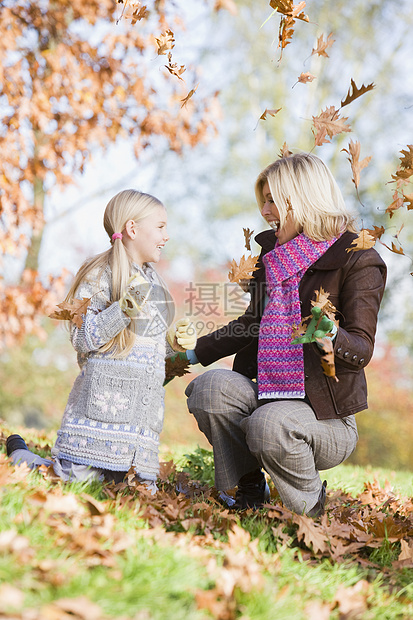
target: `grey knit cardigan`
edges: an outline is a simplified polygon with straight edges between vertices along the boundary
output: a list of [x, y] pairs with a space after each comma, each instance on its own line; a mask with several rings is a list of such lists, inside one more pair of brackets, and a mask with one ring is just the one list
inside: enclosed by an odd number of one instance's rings
[[[168, 298], [168, 294], [153, 268], [145, 264], [142, 270], [134, 267], [153, 286], [154, 294], [150, 295], [141, 315], [131, 325], [131, 319], [122, 312], [118, 302], [111, 303], [111, 272], [108, 266], [101, 275], [92, 274], [80, 286], [76, 294], [77, 298], [92, 298], [80, 329], [71, 322], [71, 341], [78, 354], [79, 374], [70, 393], [53, 453], [58, 459], [66, 459], [74, 463], [115, 471], [128, 471], [131, 465], [143, 479], [155, 480], [159, 472], [158, 447], [164, 416], [164, 387], [166, 346], [169, 355], [174, 352], [166, 343], [166, 331], [171, 318], [171, 304], [160, 302], [160, 297]], [[129, 355], [123, 359], [112, 358], [110, 354], [99, 352], [101, 348], [128, 325], [136, 333], [136, 341]]]

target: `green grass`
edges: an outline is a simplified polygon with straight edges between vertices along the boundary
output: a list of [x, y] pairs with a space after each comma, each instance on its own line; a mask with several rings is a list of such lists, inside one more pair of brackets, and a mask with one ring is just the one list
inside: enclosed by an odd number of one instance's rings
[[[390, 565], [399, 555], [400, 543], [384, 539], [382, 545], [364, 554], [365, 565], [356, 563], [349, 558], [336, 562], [324, 557], [316, 558], [297, 540], [294, 527], [286, 524], [284, 530], [290, 537], [286, 543], [277, 538], [272, 528], [279, 523], [269, 521], [264, 512], [238, 516], [235, 522], [251, 535], [252, 543], [229, 546], [227, 530], [214, 531], [214, 527], [190, 525], [189, 529], [174, 521], [150, 525], [145, 515], [146, 503], [139, 495], [120, 493], [113, 499], [107, 499], [105, 487], [98, 483], [77, 483], [56, 486], [40, 474], [33, 472], [21, 481], [6, 480], [0, 490], [0, 592], [3, 583], [11, 584], [24, 594], [23, 608], [40, 611], [60, 599], [84, 597], [99, 605], [106, 619], [201, 620], [217, 617], [238, 620], [306, 619], [314, 616], [311, 605], [319, 604], [332, 620], [346, 617], [336, 600], [340, 588], [346, 588], [344, 598], [352, 601], [349, 589], [364, 583], [364, 590], [358, 594], [362, 603], [362, 615], [349, 617], [383, 620], [411, 619], [413, 615], [413, 569], [393, 570]], [[383, 485], [387, 479], [395, 491], [405, 496], [412, 496], [412, 480], [410, 472], [342, 465], [325, 473], [329, 492], [340, 488], [354, 497], [362, 491], [365, 483], [377, 479]], [[197, 447], [193, 451], [180, 449], [172, 457], [179, 471], [184, 470], [193, 479], [209, 485], [213, 483], [213, 462], [210, 450]], [[88, 513], [48, 514], [41, 499], [57, 492], [60, 486], [65, 494], [73, 494], [82, 508], [85, 494], [92, 495], [104, 508], [102, 515]], [[8, 545], [2, 535], [12, 529], [21, 537], [15, 544]], [[25, 431], [25, 437], [38, 445], [47, 444], [47, 438]], [[234, 591], [226, 594], [222, 589], [231, 577], [235, 579]], [[172, 474], [162, 489], [174, 489], [174, 479]], [[0, 467], [0, 476], [14, 469], [5, 464]], [[0, 596], [0, 612], [11, 610]], [[199, 592], [211, 595], [204, 603], [196, 597]], [[190, 506], [184, 516], [188, 518], [195, 514]], [[118, 540], [128, 541], [117, 549]], [[222, 510], [215, 507], [216, 515], [222, 514]]]

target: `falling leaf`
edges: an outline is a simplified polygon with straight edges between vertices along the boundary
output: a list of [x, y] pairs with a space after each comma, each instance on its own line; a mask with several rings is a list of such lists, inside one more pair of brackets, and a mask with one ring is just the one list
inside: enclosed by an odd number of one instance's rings
[[233, 15], [237, 15], [238, 11], [238, 9], [234, 0], [215, 0], [215, 2], [213, 10], [217, 12], [222, 9], [227, 10]]
[[182, 101], [181, 108], [184, 107], [189, 100], [195, 93], [199, 85], [198, 83], [193, 89], [191, 89], [185, 98], [180, 101]]
[[351, 77], [351, 85], [345, 99], [341, 101], [341, 107], [345, 106], [352, 102], [367, 92], [375, 88], [374, 82], [366, 86], [363, 84], [359, 89], [356, 85], [353, 79]]
[[360, 174], [361, 170], [367, 167], [372, 158], [371, 156], [365, 158], [361, 161], [359, 161], [360, 151], [361, 146], [359, 141], [354, 142], [350, 139], [348, 150], [346, 149], [341, 149], [349, 155], [348, 160], [350, 162], [353, 175], [352, 181], [357, 189], [360, 181]]
[[250, 241], [254, 231], [249, 229], [250, 228], [243, 228], [243, 230], [245, 241], [245, 246], [248, 251], [251, 251], [251, 248]]
[[385, 212], [388, 213], [390, 218], [394, 215], [394, 211], [398, 210], [399, 208], [403, 206], [403, 198], [401, 198], [396, 190], [393, 195], [393, 202], [386, 208]]
[[364, 250], [371, 248], [375, 245], [376, 239], [367, 229], [362, 229], [358, 235], [356, 239], [354, 239], [351, 245], [347, 248], [347, 252]]
[[267, 107], [261, 116], [260, 115], [260, 120], [267, 120], [267, 116], [269, 115], [273, 117], [283, 108], [275, 109], [267, 109]]
[[405, 255], [403, 248], [400, 246], [399, 247], [394, 244], [394, 242], [393, 241], [390, 248], [386, 243], [381, 242], [382, 244], [383, 245], [392, 252], [396, 254], [403, 255]]
[[171, 74], [177, 76], [180, 80], [184, 81], [182, 77], [181, 78], [181, 74], [185, 72], [186, 69], [184, 65], [179, 66], [177, 63], [172, 63], [172, 54], [170, 51], [168, 54], [168, 65], [165, 65], [165, 67]]
[[373, 229], [365, 229], [370, 235], [376, 239], [380, 239], [383, 234], [385, 233], [385, 229], [383, 226], [379, 227], [375, 225], [373, 225]]
[[317, 78], [309, 72], [305, 73], [302, 72], [298, 78], [297, 77], [297, 82], [294, 84], [292, 88], [298, 83], [302, 83], [305, 84], [309, 82], [311, 82]]
[[392, 179], [397, 180], [403, 180], [408, 178], [413, 175], [413, 145], [407, 145], [408, 150], [401, 150], [402, 156], [400, 159], [400, 167], [396, 173], [392, 175]]
[[336, 110], [334, 106], [330, 106], [318, 116], [313, 116], [314, 129], [312, 130], [315, 137], [315, 142], [316, 146], [321, 146], [322, 144], [330, 142], [327, 137], [331, 138], [334, 136], [343, 132], [351, 132], [350, 126], [346, 124], [347, 117], [339, 118], [339, 110]]
[[336, 41], [332, 38], [332, 34], [331, 32], [328, 36], [326, 41], [325, 42], [322, 34], [317, 40], [317, 47], [313, 49], [311, 55], [317, 54], [319, 56], [329, 57], [325, 50], [333, 45], [334, 41]]
[[83, 315], [85, 315], [91, 301], [91, 298], [86, 298], [78, 299], [74, 298], [71, 302], [63, 302], [57, 305], [60, 310], [55, 310], [51, 315], [50, 313], [49, 318], [60, 320], [69, 320], [73, 322], [78, 328], [82, 328], [83, 319]]
[[282, 147], [281, 146], [280, 154], [280, 158], [290, 157], [290, 156], [294, 154], [290, 151], [288, 146], [286, 142], [285, 141]]
[[299, 19], [308, 23], [309, 19], [302, 11], [306, 5], [306, 1], [302, 1], [295, 5], [293, 4], [293, 0], [270, 0], [270, 6], [278, 12], [282, 14], [290, 17], [294, 19]]
[[174, 33], [170, 30], [167, 30], [165, 34], [160, 34], [159, 38], [155, 37], [157, 43], [158, 49], [157, 51], [158, 55], [166, 55], [167, 51], [173, 48], [175, 45]]
[[246, 279], [250, 279], [253, 277], [252, 273], [259, 268], [256, 265], [259, 256], [248, 256], [246, 259], [244, 255], [240, 258], [239, 266], [233, 258], [230, 265], [230, 270], [228, 274], [229, 281], [238, 283], [242, 280]]
[[403, 192], [403, 202], [407, 202], [407, 210], [412, 210], [413, 208], [413, 194], [404, 194]]

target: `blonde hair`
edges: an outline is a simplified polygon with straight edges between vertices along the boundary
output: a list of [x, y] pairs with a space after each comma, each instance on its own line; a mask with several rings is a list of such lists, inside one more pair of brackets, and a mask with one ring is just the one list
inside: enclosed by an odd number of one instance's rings
[[354, 216], [347, 210], [340, 190], [331, 172], [321, 159], [314, 155], [305, 153], [299, 153], [275, 161], [262, 171], [258, 177], [255, 186], [256, 200], [261, 211], [265, 202], [263, 194], [263, 186], [268, 182], [272, 198], [280, 215], [280, 227], [284, 225], [288, 211], [291, 211], [297, 230], [302, 230], [306, 236], [315, 241], [320, 241], [333, 238], [346, 230], [355, 232]]
[[[156, 209], [165, 207], [159, 200], [148, 194], [131, 189], [119, 192], [108, 203], [105, 210], [103, 224], [111, 242], [111, 248], [86, 260], [80, 268], [66, 297], [66, 301], [72, 301], [82, 281], [90, 279], [99, 279], [108, 265], [111, 269], [112, 276], [111, 295], [111, 303], [119, 300], [126, 288], [128, 280], [132, 272], [132, 257], [120, 238], [112, 239], [112, 234], [124, 231], [127, 221], [132, 220], [138, 224]], [[130, 351], [135, 341], [135, 335], [131, 329], [125, 328], [116, 336], [99, 350], [103, 352], [111, 351], [113, 357], [120, 358], [126, 357]]]

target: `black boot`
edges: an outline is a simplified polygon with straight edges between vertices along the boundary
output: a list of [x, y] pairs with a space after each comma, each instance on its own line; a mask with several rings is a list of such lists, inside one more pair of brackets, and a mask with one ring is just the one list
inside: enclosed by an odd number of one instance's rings
[[322, 485], [318, 499], [317, 503], [313, 507], [306, 515], [312, 518], [315, 518], [322, 515], [324, 513], [324, 509], [326, 498], [326, 491], [327, 481], [325, 480]]
[[259, 469], [256, 470], [245, 475], [239, 481], [235, 497], [235, 503], [232, 508], [236, 510], [244, 510], [250, 508], [257, 509], [270, 499], [270, 491], [263, 472]]
[[19, 449], [23, 449], [28, 450], [28, 448], [24, 440], [21, 436], [17, 434], [13, 434], [8, 437], [6, 441], [6, 447], [7, 455], [9, 456], [15, 451]]

